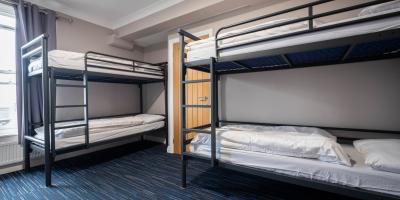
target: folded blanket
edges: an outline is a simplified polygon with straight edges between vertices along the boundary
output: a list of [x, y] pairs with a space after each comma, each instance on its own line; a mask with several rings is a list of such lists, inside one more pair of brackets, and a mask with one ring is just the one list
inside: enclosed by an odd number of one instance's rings
[[133, 116], [127, 116], [127, 117], [107, 118], [90, 120], [89, 123], [89, 127], [90, 129], [99, 128], [111, 127], [124, 126], [134, 126], [139, 125], [144, 123], [143, 119], [139, 118], [141, 117]]
[[[322, 161], [350, 166], [350, 160], [341, 147], [334, 139], [323, 135], [298, 132], [270, 131], [234, 130], [230, 130], [225, 127], [217, 130], [217, 148], [221, 147], [249, 151], [288, 156], [306, 158], [318, 159]], [[192, 145], [211, 145], [211, 136], [208, 134], [198, 134], [191, 142]]]

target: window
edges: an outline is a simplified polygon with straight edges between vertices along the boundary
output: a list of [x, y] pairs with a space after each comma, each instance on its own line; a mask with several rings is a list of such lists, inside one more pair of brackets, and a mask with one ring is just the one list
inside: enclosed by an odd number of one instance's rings
[[11, 6], [5, 5], [0, 3], [0, 97], [0, 141], [2, 136], [11, 135], [17, 135], [17, 123], [16, 100], [16, 94], [15, 53], [15, 25], [16, 23], [14, 11]]

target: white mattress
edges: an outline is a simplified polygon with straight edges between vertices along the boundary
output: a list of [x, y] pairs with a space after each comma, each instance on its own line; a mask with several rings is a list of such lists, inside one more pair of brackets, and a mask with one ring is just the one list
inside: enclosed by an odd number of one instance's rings
[[[396, 195], [400, 195], [400, 174], [393, 173], [375, 170], [365, 165], [363, 156], [351, 145], [342, 145], [343, 148], [350, 157], [353, 163], [352, 167], [324, 162], [313, 159], [307, 159], [276, 155], [254, 152], [239, 150], [224, 148], [217, 149], [217, 157], [219, 160], [224, 162], [257, 168], [288, 175], [308, 178], [338, 184], [374, 191]], [[190, 152], [210, 157], [210, 146], [202, 145], [194, 145], [190, 144]]]
[[[366, 22], [325, 30], [279, 39], [252, 44], [220, 51], [220, 57], [237, 55], [254, 52], [275, 49], [316, 42], [352, 36], [365, 34], [389, 29], [400, 28], [400, 16], [394, 17]], [[188, 44], [187, 62], [207, 60], [211, 57], [216, 57], [215, 52], [215, 38], [211, 38], [193, 42]], [[219, 47], [226, 47], [238, 44], [267, 38], [292, 32], [297, 32], [305, 29], [298, 26], [287, 25], [287, 27], [280, 32], [276, 31], [262, 31], [249, 34], [245, 37], [230, 38], [222, 43], [219, 43]], [[367, 15], [330, 23], [326, 23], [324, 24], [318, 23], [317, 26], [321, 27], [343, 22], [373, 16], [371, 15]], [[398, 9], [378, 13], [372, 15], [379, 15], [390, 12], [398, 11]]]
[[[91, 129], [89, 131], [89, 142], [91, 143], [103, 141], [126, 136], [133, 135], [144, 132], [159, 129], [165, 126], [164, 121], [158, 121], [156, 122], [148, 123], [139, 125], [131, 126], [110, 126], [101, 128]], [[71, 137], [56, 138], [55, 143], [56, 149], [77, 145], [85, 143], [84, 127], [80, 127], [76, 128], [69, 128], [69, 134]], [[44, 137], [43, 129], [35, 129], [36, 133], [35, 138], [42, 139], [43, 141]], [[68, 130], [67, 128], [62, 130]]]
[[[119, 63], [145, 67], [150, 69], [139, 68], [130, 66], [109, 63], [100, 61], [88, 60], [89, 65], [118, 69], [129, 70], [133, 72], [120, 71], [109, 69], [105, 69], [93, 67], [88, 66], [88, 71], [95, 72], [111, 74], [123, 75], [137, 77], [142, 77], [159, 79], [163, 79], [163, 72], [157, 71], [152, 69], [160, 69], [160, 67], [147, 64], [146, 65], [131, 61], [93, 54], [89, 54], [88, 57], [98, 59], [110, 61]], [[58, 68], [68, 69], [83, 70], [85, 69], [85, 65], [84, 60], [85, 54], [81, 53], [67, 51], [61, 50], [53, 50], [48, 52], [48, 66]], [[42, 59], [36, 59], [32, 60], [28, 67], [29, 72], [33, 72], [42, 68]], [[140, 72], [151, 73], [147, 74], [135, 73], [134, 71]]]

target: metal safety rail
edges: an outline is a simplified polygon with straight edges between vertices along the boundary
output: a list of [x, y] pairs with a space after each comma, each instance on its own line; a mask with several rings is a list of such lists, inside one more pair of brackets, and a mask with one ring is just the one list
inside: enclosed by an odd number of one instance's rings
[[[344, 37], [321, 41], [295, 45], [273, 49], [269, 49], [252, 52], [246, 52], [239, 54], [220, 56], [224, 51], [250, 47], [253, 45], [292, 38], [296, 36], [300, 36], [315, 33], [341, 28], [345, 28], [352, 25], [381, 20], [400, 16], [400, 12], [398, 9], [380, 14], [370, 15], [320, 26], [314, 26], [314, 21], [322, 18], [334, 16], [361, 9], [366, 7], [394, 1], [395, 0], [373, 0], [342, 8], [335, 8], [332, 10], [324, 12], [315, 12], [316, 8], [334, 2], [334, 0], [320, 0], [258, 17], [232, 24], [224, 26], [218, 29], [215, 36], [215, 52], [217, 63], [217, 72], [221, 74], [226, 74], [289, 69], [307, 67], [322, 65], [328, 65], [394, 58], [400, 57], [400, 27], [393, 27], [365, 34]], [[242, 37], [254, 33], [292, 25], [301, 22], [308, 22], [307, 28], [296, 31], [273, 35], [268, 37], [240, 42], [230, 45], [220, 45], [224, 40]], [[228, 30], [237, 29], [241, 26], [259, 22], [290, 13], [307, 10], [307, 14], [303, 17], [299, 17], [294, 19], [286, 20], [268, 25], [260, 26], [226, 35], [222, 35], [223, 32]], [[209, 66], [206, 60], [200, 60], [187, 63], [188, 67], [203, 71], [209, 71]]]
[[[188, 156], [191, 156], [190, 152], [186, 152], [186, 145], [190, 143], [190, 140], [187, 140], [187, 135], [192, 132], [201, 133], [211, 134], [211, 166], [217, 166], [216, 153], [216, 128], [218, 125], [218, 105], [217, 101], [218, 91], [217, 84], [218, 76], [215, 69], [215, 65], [216, 61], [215, 58], [210, 58], [210, 79], [190, 80], [186, 80], [185, 77], [187, 69], [184, 58], [185, 58], [184, 52], [185, 38], [189, 38], [195, 41], [201, 39], [185, 31], [180, 29], [178, 30], [179, 34], [180, 48], [180, 93], [180, 109], [181, 131], [181, 138], [182, 160], [182, 186], [186, 187], [186, 176], [187, 160]], [[211, 105], [194, 105], [186, 104], [185, 100], [186, 98], [185, 88], [187, 84], [203, 83], [206, 82], [210, 82], [210, 91]], [[199, 127], [191, 128], [186, 127], [186, 108], [206, 108], [211, 110], [211, 121], [209, 125]], [[203, 130], [206, 128], [211, 128], [208, 130]]]
[[[150, 83], [160, 82], [164, 84], [165, 91], [165, 126], [162, 128], [165, 133], [166, 143], [168, 146], [168, 135], [167, 82], [168, 78], [167, 67], [166, 63], [153, 64], [109, 55], [90, 51], [85, 54], [84, 60], [85, 68], [82, 70], [56, 68], [48, 65], [47, 34], [43, 34], [34, 39], [21, 47], [22, 79], [23, 93], [22, 97], [24, 114], [23, 116], [24, 130], [24, 169], [30, 170], [30, 154], [33, 149], [44, 151], [45, 163], [45, 174], [46, 186], [51, 186], [51, 174], [52, 166], [56, 156], [101, 145], [122, 141], [135, 137], [140, 136], [142, 140], [144, 135], [155, 131], [148, 131], [123, 137], [102, 141], [94, 142], [90, 142], [89, 125], [89, 120], [88, 81], [94, 81], [107, 82], [128, 83], [138, 85], [140, 95], [139, 99], [140, 107], [140, 112], [122, 115], [106, 116], [107, 117], [113, 117], [128, 116], [143, 113], [143, 84]], [[41, 81], [43, 106], [41, 111], [42, 119], [42, 123], [33, 123], [31, 117], [31, 110], [32, 108], [30, 96], [31, 92], [30, 89], [31, 79], [40, 76]], [[69, 146], [61, 148], [56, 148], [56, 139], [55, 134], [56, 130], [74, 128], [83, 127], [84, 133], [84, 142], [81, 144]], [[83, 104], [76, 104], [56, 105], [56, 92], [57, 88], [81, 88], [83, 91]], [[72, 109], [74, 108], [83, 108], [83, 119], [67, 120], [56, 120], [56, 114], [58, 109]], [[42, 59], [42, 68], [31, 72], [28, 71], [28, 65], [32, 59]], [[43, 126], [44, 139], [35, 138], [35, 127]], [[70, 80], [79, 80], [82, 84], [75, 84], [57, 83], [57, 79]], [[69, 122], [80, 120], [80, 123], [60, 126], [56, 124]], [[127, 75], [116, 75], [108, 72], [109, 70], [127, 73]], [[93, 68], [106, 69], [107, 72], [95, 72], [91, 71]], [[120, 66], [120, 68], [107, 67], [111, 64], [114, 66]], [[145, 67], [149, 65], [153, 67]]]

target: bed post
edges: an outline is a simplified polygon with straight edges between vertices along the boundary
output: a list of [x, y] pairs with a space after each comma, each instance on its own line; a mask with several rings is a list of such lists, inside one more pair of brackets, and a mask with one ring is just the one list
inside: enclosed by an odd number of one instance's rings
[[165, 137], [166, 149], [166, 153], [168, 150], [169, 143], [168, 139], [169, 135], [168, 118], [168, 63], [164, 65], [164, 85], [165, 107]]
[[216, 103], [215, 111], [216, 117], [215, 115], [216, 119], [216, 127], [220, 127], [219, 122], [220, 122], [219, 113], [219, 83], [218, 85], [220, 77], [221, 76], [219, 76], [217, 71], [215, 71], [215, 105]]
[[54, 152], [56, 151], [55, 144], [55, 131], [56, 111], [56, 82], [54, 68], [50, 68], [50, 104], [49, 102], [50, 108], [50, 141], [51, 159], [50, 161], [52, 166], [54, 161], [56, 153]]
[[218, 113], [217, 108], [218, 110], [216, 97], [217, 91], [217, 79], [215, 67], [215, 62], [216, 62], [215, 58], [211, 57], [210, 60], [210, 65], [211, 91], [211, 163], [212, 167], [215, 167], [217, 163], [216, 160], [216, 133], [217, 117]]
[[[140, 83], [138, 85], [140, 96], [139, 94], [140, 98], [139, 100], [140, 106], [140, 112], [142, 115], [144, 110], [143, 107], [143, 85], [144, 84]], [[140, 137], [140, 141], [143, 142], [144, 140], [144, 135], [141, 135]]]
[[179, 33], [180, 51], [180, 104], [180, 118], [181, 124], [180, 131], [181, 137], [180, 141], [181, 145], [182, 170], [182, 187], [186, 187], [187, 158], [185, 154], [186, 150], [185, 139], [186, 141], [186, 134], [184, 130], [186, 126], [186, 115], [185, 108], [182, 106], [185, 105], [185, 96], [186, 98], [185, 90], [185, 86], [184, 84], [186, 72], [186, 67], [184, 61], [184, 45], [185, 47], [184, 35], [181, 33]]
[[308, 17], [310, 17], [310, 20], [308, 21], [309, 25], [308, 23], [309, 27], [309, 31], [310, 30], [314, 29], [313, 20], [311, 17], [313, 17], [313, 7], [311, 4], [308, 8]]
[[83, 96], [85, 108], [84, 106], [84, 114], [85, 132], [85, 144], [87, 149], [89, 146], [89, 110], [88, 91], [88, 72], [87, 67], [88, 69], [88, 63], [87, 59], [88, 55], [88, 51], [85, 55], [84, 59], [85, 69], [84, 67], [83, 78], [83, 84], [84, 96]]
[[43, 67], [42, 80], [43, 104], [43, 111], [42, 109], [43, 115], [44, 138], [45, 152], [45, 178], [46, 186], [51, 186], [51, 159], [50, 145], [49, 122], [49, 75], [47, 59], [48, 59], [47, 50], [47, 37], [44, 37], [42, 41], [42, 63]]
[[140, 101], [139, 99], [140, 107], [140, 112], [142, 115], [144, 110], [143, 107], [143, 84], [141, 83], [138, 84], [140, 95]]

